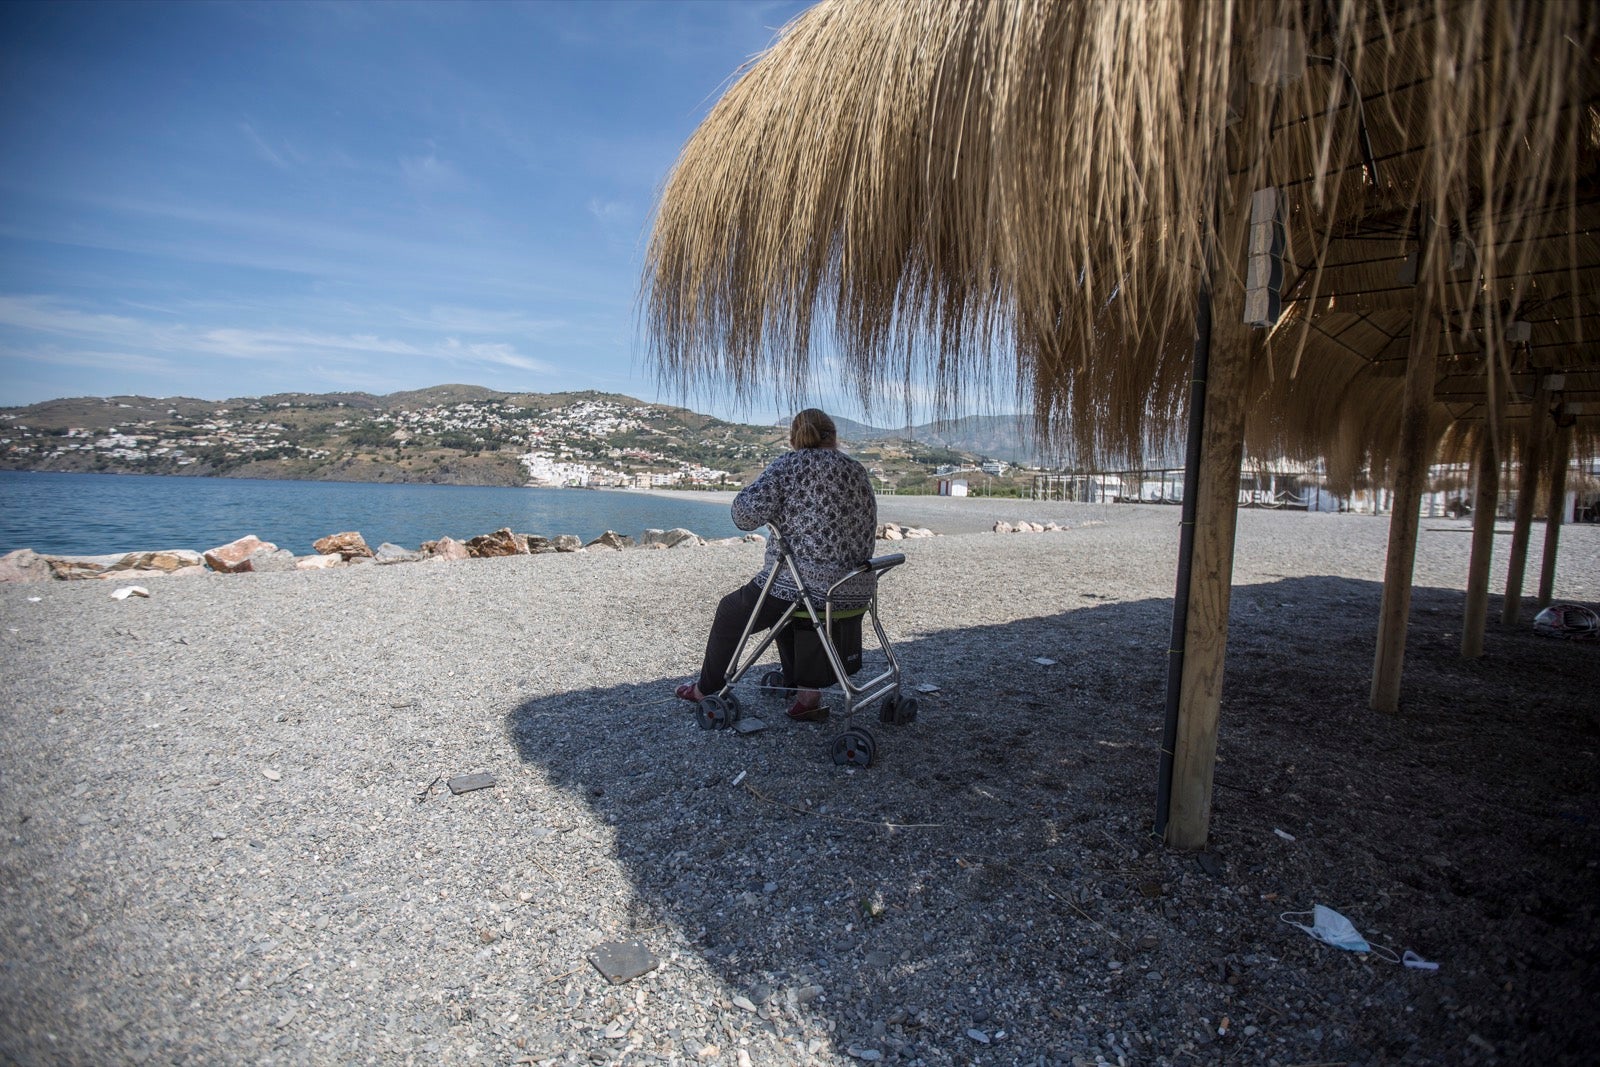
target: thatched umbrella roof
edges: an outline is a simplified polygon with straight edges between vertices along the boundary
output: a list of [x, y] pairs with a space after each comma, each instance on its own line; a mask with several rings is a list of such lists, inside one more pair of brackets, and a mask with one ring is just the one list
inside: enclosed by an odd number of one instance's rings
[[[1325, 458], [1346, 476], [1368, 461], [1381, 470], [1393, 448], [1403, 362], [1413, 321], [1443, 335], [1434, 431], [1460, 420], [1527, 416], [1533, 371], [1567, 371], [1565, 401], [1590, 441], [1600, 420], [1600, 241], [1600, 82], [1596, 22], [1585, 3], [1533, 0], [1245, 0], [1234, 4], [1098, 0], [904, 1], [826, 0], [797, 17], [726, 93], [687, 145], [665, 187], [648, 249], [644, 313], [656, 364], [672, 384], [725, 386], [741, 397], [799, 398], [819, 350], [836, 349], [853, 390], [869, 404], [891, 385], [923, 384], [951, 408], [1001, 371], [1014, 375], [1049, 438], [1087, 456], [1134, 464], [1149, 442], [1171, 440], [1186, 403], [1196, 289], [1209, 276], [1222, 314], [1238, 315], [1251, 191], [1278, 188], [1288, 237], [1283, 316], [1253, 371], [1249, 440], [1258, 451]], [[1532, 323], [1529, 344], [1500, 343], [1510, 320]], [[1433, 237], [1414, 282], [1402, 279], [1407, 257]]]

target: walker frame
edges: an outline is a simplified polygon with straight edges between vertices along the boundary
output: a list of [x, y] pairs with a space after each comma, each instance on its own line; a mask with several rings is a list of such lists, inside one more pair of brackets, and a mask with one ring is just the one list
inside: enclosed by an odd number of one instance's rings
[[[881, 699], [879, 722], [894, 725], [907, 725], [917, 717], [917, 699], [900, 691], [902, 672], [878, 613], [878, 579], [907, 560], [902, 552], [870, 558], [831, 584], [819, 603], [807, 587], [777, 526], [770, 526], [779, 556], [764, 584], [729, 663], [725, 684], [717, 693], [705, 695], [696, 705], [697, 723], [706, 730], [734, 727], [744, 715], [741, 703], [732, 690], [802, 611], [811, 620], [835, 679], [843, 694], [843, 715], [848, 721], [858, 709]], [[862, 614], [870, 619], [875, 636], [886, 661], [886, 670], [858, 684], [853, 681], [832, 637], [833, 622]], [[747, 658], [745, 652], [753, 633], [755, 622], [782, 569], [788, 572], [799, 594]], [[867, 727], [851, 725], [831, 741], [830, 752], [836, 764], [863, 767], [870, 766], [876, 753], [876, 739]], [[834, 594], [842, 584], [869, 572], [873, 575], [873, 591], [865, 607], [835, 610]], [[793, 691], [779, 671], [769, 671], [762, 679], [763, 689]]]

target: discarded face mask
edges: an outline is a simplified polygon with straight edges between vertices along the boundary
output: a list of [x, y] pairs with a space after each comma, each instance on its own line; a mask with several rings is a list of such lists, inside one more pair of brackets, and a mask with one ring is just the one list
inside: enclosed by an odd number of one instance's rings
[[[1337, 948], [1360, 953], [1369, 953], [1373, 949], [1347, 918], [1338, 912], [1321, 904], [1316, 904], [1312, 912], [1285, 912], [1280, 917], [1283, 921], [1297, 927], [1316, 939]], [[1289, 916], [1313, 915], [1313, 924], [1309, 926], [1295, 921]]]
[[[1402, 958], [1389, 948], [1370, 944], [1343, 914], [1318, 903], [1311, 912], [1288, 912], [1280, 914], [1280, 920], [1297, 927], [1315, 939], [1336, 948], [1359, 953], [1371, 953], [1391, 963], [1402, 963]], [[1408, 950], [1404, 962], [1407, 967], [1425, 970], [1437, 970], [1438, 964], [1424, 960]], [[1313, 915], [1313, 922], [1310, 926], [1294, 921], [1290, 916]]]

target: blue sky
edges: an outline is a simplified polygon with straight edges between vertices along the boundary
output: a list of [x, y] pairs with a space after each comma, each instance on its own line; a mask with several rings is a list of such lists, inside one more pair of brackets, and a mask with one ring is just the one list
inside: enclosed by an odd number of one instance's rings
[[[457, 381], [510, 391], [602, 390], [676, 402], [656, 391], [637, 327], [635, 300], [652, 199], [681, 146], [738, 70], [805, 2], [661, 3], [5, 3], [0, 16], [0, 407], [64, 396], [128, 394], [222, 398], [288, 391], [393, 391]], [[690, 398], [695, 408], [757, 422], [780, 414]]]

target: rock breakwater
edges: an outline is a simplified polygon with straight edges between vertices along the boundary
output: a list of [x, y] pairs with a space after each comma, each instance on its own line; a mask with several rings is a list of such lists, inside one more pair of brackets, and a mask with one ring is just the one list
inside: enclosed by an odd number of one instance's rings
[[[0, 557], [0, 582], [111, 579], [303, 570], [322, 570], [352, 566], [459, 560], [587, 551], [664, 550], [766, 542], [760, 533], [708, 540], [687, 529], [646, 529], [638, 539], [609, 530], [587, 542], [570, 533], [548, 537], [504, 528], [460, 541], [447, 537], [425, 542], [415, 550], [386, 542], [372, 549], [358, 530], [335, 533], [314, 541], [312, 554], [300, 556], [252, 534], [201, 552], [183, 549], [132, 552], [90, 556], [47, 555], [23, 547]], [[930, 530], [888, 523], [879, 526], [880, 541], [933, 536]]]

